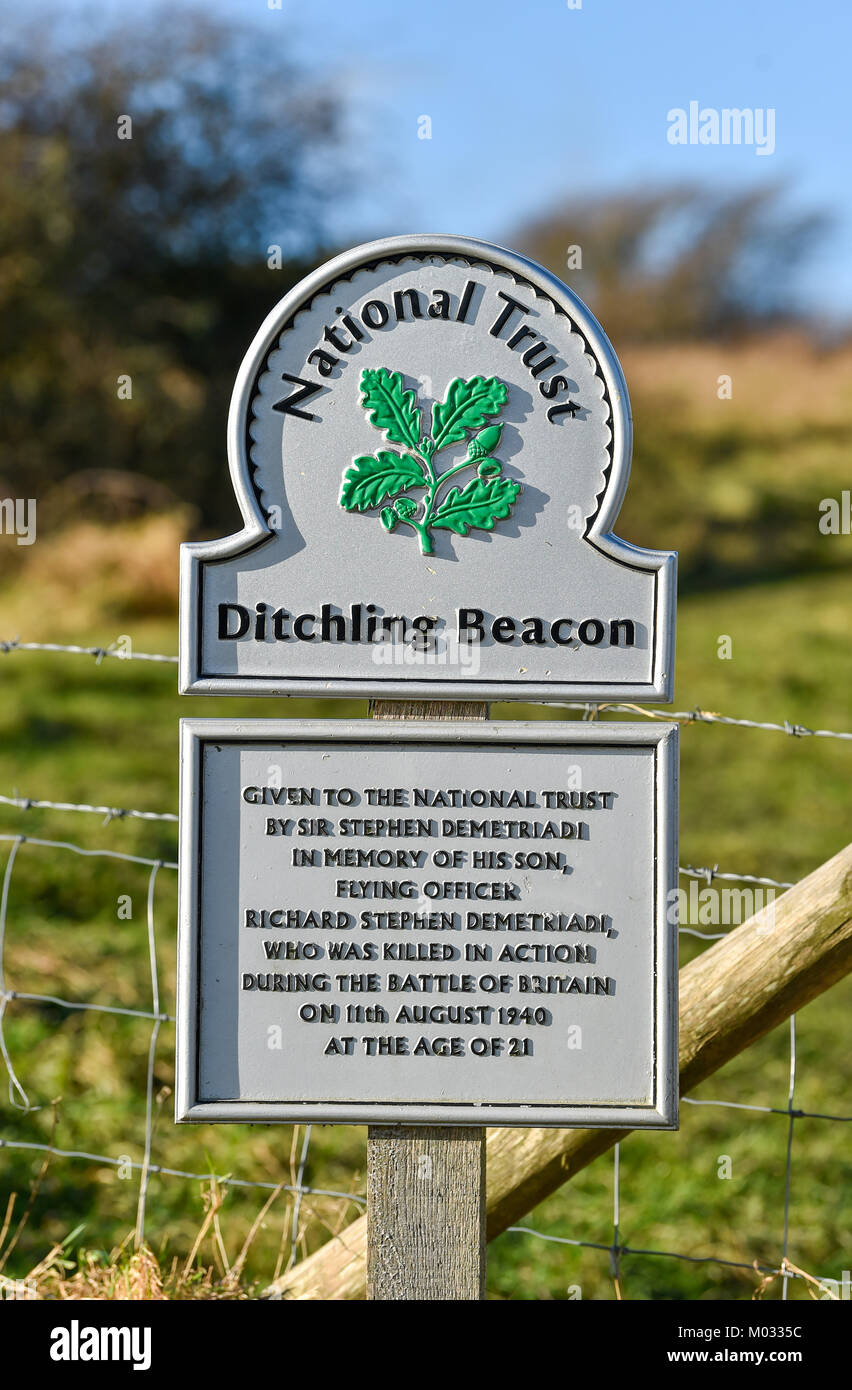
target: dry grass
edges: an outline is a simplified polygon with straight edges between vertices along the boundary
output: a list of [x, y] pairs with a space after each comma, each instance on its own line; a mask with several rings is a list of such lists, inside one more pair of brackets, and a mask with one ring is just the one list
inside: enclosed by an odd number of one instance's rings
[[213, 1266], [194, 1265], [187, 1273], [175, 1258], [165, 1273], [152, 1249], [144, 1245], [131, 1253], [120, 1247], [105, 1257], [95, 1252], [82, 1252], [70, 1271], [60, 1249], [55, 1249], [40, 1266], [29, 1275], [26, 1282], [34, 1289], [34, 1298], [64, 1301], [86, 1300], [175, 1301], [203, 1300], [238, 1301], [254, 1297], [252, 1288], [241, 1286], [238, 1280], [222, 1278]]
[[[257, 1296], [257, 1285], [244, 1282], [243, 1273], [251, 1245], [266, 1213], [283, 1189], [275, 1189], [263, 1207], [232, 1263], [228, 1259], [219, 1218], [227, 1190], [214, 1180], [203, 1191], [205, 1215], [188, 1257], [184, 1261], [175, 1255], [165, 1270], [154, 1251], [146, 1243], [136, 1244], [132, 1233], [118, 1246], [108, 1253], [78, 1248], [72, 1260], [67, 1252], [81, 1232], [71, 1232], [62, 1243], [53, 1245], [43, 1259], [23, 1276], [13, 1281], [0, 1272], [0, 1296], [7, 1300], [51, 1300], [58, 1301], [97, 1300], [163, 1301], [176, 1300], [244, 1300]], [[26, 1224], [49, 1163], [48, 1154], [18, 1221], [14, 1222], [17, 1194], [10, 1195], [0, 1233], [0, 1271], [14, 1248]], [[207, 1239], [212, 1239], [214, 1260], [208, 1264], [200, 1257]]]
[[106, 526], [88, 521], [76, 522], [48, 537], [40, 536], [33, 547], [17, 548], [15, 573], [6, 571], [13, 584], [4, 596], [4, 634], [25, 630], [28, 640], [57, 640], [57, 634], [81, 634], [100, 622], [123, 623], [142, 617], [174, 617], [177, 611], [179, 546], [187, 536], [188, 513], [180, 509], [165, 513], [150, 514], [138, 520]]
[[[674, 404], [691, 427], [718, 429], [721, 423], [785, 434], [792, 424], [798, 432], [809, 425], [827, 427], [852, 424], [852, 346], [824, 351], [802, 334], [788, 333], [735, 344], [673, 344], [627, 348], [621, 355], [630, 392], [634, 400], [662, 398]], [[732, 378], [731, 400], [719, 400], [718, 379], [722, 374]]]
[[[19, 1202], [17, 1193], [10, 1194], [0, 1225], [0, 1298], [6, 1300], [115, 1300], [150, 1301], [205, 1300], [238, 1301], [256, 1298], [271, 1280], [248, 1279], [245, 1268], [255, 1241], [274, 1205], [284, 1196], [284, 1209], [278, 1255], [272, 1279], [277, 1278], [284, 1266], [287, 1238], [294, 1221], [294, 1195], [288, 1188], [295, 1187], [303, 1131], [296, 1125], [291, 1138], [289, 1185], [284, 1179], [269, 1193], [242, 1238], [227, 1232], [233, 1252], [229, 1255], [223, 1220], [229, 1189], [226, 1183], [211, 1177], [200, 1184], [203, 1217], [186, 1256], [173, 1255], [168, 1264], [134, 1231], [110, 1251], [90, 1250], [78, 1242], [84, 1228], [79, 1226], [53, 1245], [38, 1263], [16, 1279], [9, 1279], [3, 1272], [27, 1225], [49, 1169], [52, 1155], [48, 1147], [25, 1202]], [[305, 1201], [295, 1245], [306, 1255], [305, 1228], [317, 1215]], [[53, 1123], [48, 1144], [53, 1147], [61, 1102], [57, 1099], [52, 1104]], [[347, 1213], [344, 1206], [329, 1233], [335, 1236], [346, 1223]]]
[[[304, 1198], [300, 1205], [297, 1232], [293, 1190], [298, 1182], [299, 1157], [305, 1134], [300, 1126], [293, 1127], [288, 1174], [269, 1193], [247, 1227], [227, 1224], [227, 1201], [232, 1191], [224, 1180], [209, 1178], [199, 1184], [203, 1217], [185, 1255], [159, 1255], [132, 1230], [110, 1252], [89, 1249], [79, 1241], [85, 1226], [74, 1228], [25, 1273], [12, 1280], [3, 1272], [29, 1221], [51, 1164], [51, 1151], [47, 1150], [25, 1201], [12, 1192], [0, 1222], [0, 1300], [82, 1300], [181, 1301], [196, 1300], [240, 1301], [259, 1298], [284, 1269], [289, 1249], [291, 1259], [307, 1256], [306, 1229], [316, 1222], [333, 1237], [343, 1229], [351, 1215], [346, 1203], [339, 1204], [334, 1220], [324, 1220], [322, 1206]], [[247, 1265], [258, 1235], [267, 1229], [273, 1207], [284, 1200], [274, 1217], [281, 1230], [274, 1270], [261, 1277], [247, 1275]], [[48, 1144], [53, 1145], [62, 1102], [52, 1102], [53, 1124]], [[354, 1187], [360, 1184], [360, 1172], [352, 1174]]]

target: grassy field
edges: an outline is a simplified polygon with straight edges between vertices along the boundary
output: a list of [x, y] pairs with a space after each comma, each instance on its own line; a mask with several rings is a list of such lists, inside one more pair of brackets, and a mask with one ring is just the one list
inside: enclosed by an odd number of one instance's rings
[[[173, 666], [14, 652], [0, 657], [0, 793], [174, 812], [177, 799], [177, 722], [180, 716], [364, 716], [364, 703], [180, 699]], [[837, 538], [825, 538], [831, 561], [725, 588], [696, 584], [680, 605], [675, 710], [695, 708], [832, 729], [850, 728], [849, 579]], [[848, 743], [699, 724], [682, 730], [681, 862], [794, 881], [848, 842], [852, 749]], [[787, 1122], [785, 1115], [685, 1105], [680, 1132], [630, 1137], [621, 1150], [621, 1242], [633, 1248], [777, 1264], [782, 1250]], [[150, 1008], [145, 867], [24, 843], [10, 881], [5, 953], [7, 989], [142, 1009]], [[32, 1110], [0, 1100], [0, 1136], [138, 1161], [142, 1158], [150, 1021], [18, 1000], [8, 1006], [4, 1022], [6, 1045]], [[137, 651], [175, 652], [174, 566], [180, 519], [157, 518], [132, 535], [105, 537], [94, 527], [65, 531], [53, 545], [35, 546], [20, 577], [7, 566], [0, 636], [107, 644], [126, 632]], [[63, 1276], [104, 1267], [135, 1225], [139, 1174], [90, 1160], [53, 1158], [48, 1165], [3, 1274], [21, 1278], [73, 1231]], [[847, 1125], [802, 1118], [794, 1123], [789, 1259], [813, 1275], [841, 1278], [850, 1250]], [[172, 1120], [173, 1026], [161, 1028], [155, 1062], [154, 1162], [172, 1168], [288, 1183], [295, 1174], [302, 1136], [287, 1127], [175, 1127]], [[607, 1254], [507, 1232], [489, 1250], [489, 1296], [498, 1299], [549, 1299], [617, 1297]], [[795, 1105], [807, 1111], [848, 1115], [846, 1031], [852, 993], [848, 980], [800, 1013]], [[0, 831], [172, 861], [176, 852], [175, 824], [0, 806]], [[658, 1256], [628, 1255], [621, 1262], [620, 1293], [628, 1299], [749, 1298], [760, 1281], [755, 1272]], [[607, 1245], [612, 1239], [612, 1156], [602, 1158], [527, 1218], [541, 1233]], [[815, 548], [817, 504], [838, 468], [812, 464], [805, 435], [798, 434], [801, 461], [771, 475], [761, 423], [751, 439], [743, 412], [737, 423], [743, 485], [763, 476], [796, 501], [783, 514], [807, 532], [798, 551]], [[212, 1195], [197, 1181], [153, 1175], [145, 1231], [163, 1270], [184, 1268]], [[784, 1109], [788, 1086], [789, 1030], [784, 1026], [749, 1050], [701, 1088], [696, 1096]], [[268, 1194], [230, 1187], [196, 1254], [220, 1290]], [[360, 1194], [364, 1183], [364, 1130], [315, 1128], [305, 1176], [311, 1185]], [[238, 1287], [259, 1288], [289, 1258], [291, 1199], [280, 1196], [250, 1242]], [[176, 873], [164, 867], [156, 877], [155, 918], [162, 1004], [174, 1013]], [[18, 1193], [9, 1235], [23, 1214], [43, 1156], [12, 1148], [0, 1155], [0, 1225], [10, 1192]], [[313, 1249], [359, 1211], [352, 1202], [307, 1197], [302, 1204], [300, 1250]], [[703, 450], [699, 405], [668, 425]], [[568, 712], [495, 704], [494, 718], [562, 718]], [[624, 537], [667, 546], [673, 538], [661, 527], [650, 536], [624, 524]], [[690, 959], [705, 943], [683, 936], [682, 958]], [[731, 659], [719, 659], [721, 636], [731, 638]], [[804, 1281], [793, 1281], [789, 1297], [808, 1297]], [[717, 366], [692, 363], [699, 382]], [[181, 1292], [209, 1293], [195, 1278]], [[119, 900], [128, 897], [132, 916], [119, 916]], [[780, 1296], [778, 1280], [764, 1296]]]

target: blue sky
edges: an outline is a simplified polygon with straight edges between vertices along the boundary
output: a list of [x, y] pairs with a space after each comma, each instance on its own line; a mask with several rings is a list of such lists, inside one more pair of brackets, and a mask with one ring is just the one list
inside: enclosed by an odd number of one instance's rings
[[[344, 242], [408, 230], [456, 232], [508, 243], [518, 223], [567, 195], [685, 179], [739, 187], [782, 181], [789, 186], [791, 206], [829, 210], [838, 223], [802, 284], [815, 309], [852, 315], [850, 58], [852, 47], [852, 6], [845, 0], [584, 0], [499, 0], [283, 0], [281, 10], [268, 9], [268, 0], [211, 0], [211, 9], [253, 23], [335, 86], [352, 103], [352, 127], [372, 177], [359, 199], [342, 204], [335, 230]], [[752, 146], [674, 146], [667, 141], [667, 112], [692, 101], [702, 106], [775, 109], [775, 153], [761, 157]], [[418, 117], [431, 117], [432, 139], [418, 139]]]

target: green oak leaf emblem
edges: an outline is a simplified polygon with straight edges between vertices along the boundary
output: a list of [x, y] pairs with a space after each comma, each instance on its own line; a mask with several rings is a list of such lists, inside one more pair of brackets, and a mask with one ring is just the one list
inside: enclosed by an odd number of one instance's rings
[[[338, 505], [350, 512], [381, 508], [381, 523], [388, 532], [401, 525], [410, 527], [418, 536], [422, 555], [433, 554], [432, 529], [446, 529], [463, 538], [474, 528], [491, 531], [498, 521], [508, 518], [522, 486], [502, 473], [503, 465], [496, 456], [503, 425], [490, 423], [505, 407], [509, 390], [497, 377], [456, 378], [449, 385], [443, 402], [432, 405], [430, 434], [422, 434], [422, 411], [414, 391], [405, 389], [402, 373], [381, 369], [365, 369], [361, 376], [361, 400], [370, 423], [383, 432], [388, 442], [402, 446], [405, 452], [379, 448], [374, 455], [357, 455], [344, 472]], [[434, 459], [442, 450], [467, 441], [467, 459], [439, 473]], [[464, 486], [445, 490], [444, 484], [467, 469], [474, 473]]]

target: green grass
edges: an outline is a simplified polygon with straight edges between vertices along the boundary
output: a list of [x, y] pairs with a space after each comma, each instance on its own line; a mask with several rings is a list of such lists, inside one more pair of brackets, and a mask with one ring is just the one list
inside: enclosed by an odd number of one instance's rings
[[[177, 719], [182, 716], [365, 716], [363, 702], [179, 699], [174, 667], [23, 653], [0, 657], [0, 792], [164, 811], [177, 809]], [[852, 746], [834, 741], [698, 724], [683, 728], [680, 861], [794, 881], [817, 866], [849, 840], [848, 793]], [[847, 577], [827, 574], [690, 597], [680, 606], [676, 709], [695, 708], [834, 729], [850, 727]], [[746, 1262], [779, 1260], [783, 1234], [786, 1116], [685, 1105], [679, 1133], [632, 1136], [621, 1148], [621, 1241], [628, 1246]], [[24, 844], [18, 854], [10, 889], [5, 962], [8, 988], [130, 1007], [149, 1007], [151, 995], [145, 907], [147, 868]], [[0, 1136], [45, 1142], [57, 1098], [56, 1146], [139, 1160], [143, 1151], [149, 1021], [22, 1002], [9, 1005], [4, 1027], [11, 1058], [35, 1109], [26, 1114], [0, 1101]], [[123, 1240], [135, 1222], [138, 1177], [87, 1160], [53, 1159], [5, 1274], [19, 1277], [80, 1222], [79, 1245], [104, 1252]], [[843, 1205], [845, 1124], [796, 1120], [793, 1149], [789, 1256], [811, 1273], [838, 1278], [849, 1263], [849, 1208]], [[156, 1055], [154, 1162], [174, 1168], [229, 1173], [268, 1182], [289, 1181], [294, 1136], [290, 1127], [176, 1127], [172, 1122], [173, 1026], [163, 1026]], [[579, 1284], [584, 1298], [615, 1298], [607, 1252], [558, 1245], [507, 1232], [489, 1251], [489, 1292], [496, 1299], [563, 1299]], [[852, 995], [847, 981], [801, 1012], [798, 1022], [797, 1106], [841, 1115], [852, 1110], [844, 1091], [844, 1029]], [[0, 807], [0, 830], [172, 861], [177, 847], [174, 824]], [[753, 1272], [632, 1254], [620, 1262], [624, 1297], [669, 1299], [748, 1298], [759, 1280]], [[606, 1244], [612, 1240], [612, 1157], [607, 1155], [528, 1216], [528, 1224], [547, 1234]], [[789, 1029], [780, 1027], [697, 1091], [697, 1096], [784, 1108], [788, 1081]], [[146, 1226], [156, 1253], [185, 1258], [205, 1213], [198, 1182], [152, 1176]], [[306, 1177], [314, 1185], [355, 1192], [364, 1190], [364, 1132], [353, 1127], [315, 1128]], [[155, 915], [163, 1005], [174, 1012], [176, 874], [163, 868], [157, 878]], [[282, 1198], [272, 1207], [245, 1267], [249, 1280], [268, 1278], [289, 1232], [290, 1210]], [[224, 1240], [232, 1260], [266, 1194], [231, 1189], [220, 1216]], [[327, 1198], [304, 1204], [306, 1248], [313, 1249], [357, 1209]], [[17, 1149], [0, 1154], [0, 1196], [28, 1193], [42, 1158]], [[136, 649], [173, 652], [177, 637], [172, 623], [140, 622], [130, 630]], [[492, 718], [561, 718], [566, 712], [509, 705], [492, 707]], [[76, 631], [75, 641], [108, 641], [113, 633]], [[719, 636], [732, 637], [732, 660], [717, 658]], [[685, 936], [682, 956], [690, 959], [704, 944]], [[120, 896], [131, 896], [132, 918], [117, 916]], [[732, 1178], [717, 1177], [721, 1154], [731, 1158]], [[808, 1296], [800, 1280], [793, 1282], [790, 1297]]]

